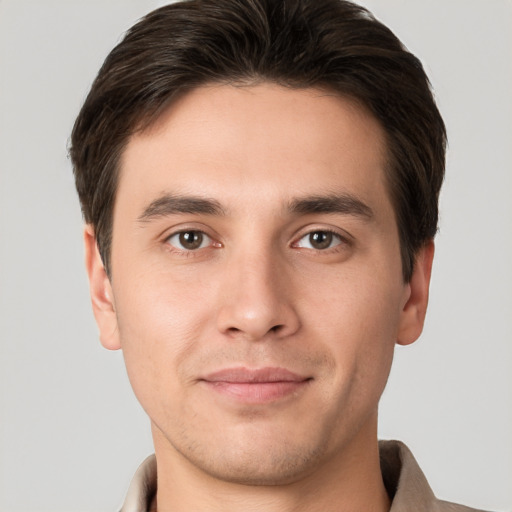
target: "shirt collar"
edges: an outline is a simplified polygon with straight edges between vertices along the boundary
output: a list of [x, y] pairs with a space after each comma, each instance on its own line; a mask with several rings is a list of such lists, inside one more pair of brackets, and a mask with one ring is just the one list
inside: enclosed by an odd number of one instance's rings
[[436, 498], [430, 487], [426, 478], [407, 446], [400, 441], [380, 441], [379, 445], [381, 469], [384, 483], [389, 496], [392, 501], [390, 512], [409, 512], [413, 510], [417, 512], [427, 512], [435, 509]]
[[[381, 467], [384, 483], [392, 503], [390, 512], [409, 512], [413, 510], [417, 512], [426, 512], [432, 509], [436, 499], [424, 475], [409, 449], [402, 443], [398, 441], [379, 441]], [[129, 487], [124, 504], [120, 512], [148, 512], [152, 500], [156, 492], [157, 482], [156, 459], [152, 454], [138, 468]]]

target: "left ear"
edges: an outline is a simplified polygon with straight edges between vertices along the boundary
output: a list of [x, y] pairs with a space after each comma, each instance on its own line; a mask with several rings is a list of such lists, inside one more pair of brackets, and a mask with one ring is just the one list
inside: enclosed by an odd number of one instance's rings
[[428, 302], [432, 264], [434, 255], [434, 242], [431, 240], [420, 249], [416, 255], [415, 262], [411, 278], [408, 284], [408, 296], [402, 310], [399, 325], [397, 343], [401, 345], [407, 345], [416, 341], [422, 332], [425, 319]]

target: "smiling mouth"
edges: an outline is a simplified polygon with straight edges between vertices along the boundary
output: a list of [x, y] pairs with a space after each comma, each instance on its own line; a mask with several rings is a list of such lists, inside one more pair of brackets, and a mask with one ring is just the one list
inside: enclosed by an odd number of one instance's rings
[[253, 404], [261, 404], [271, 402], [295, 395], [306, 387], [314, 379], [299, 375], [283, 368], [276, 368], [272, 367], [257, 369], [250, 369], [243, 367], [226, 369], [210, 374], [201, 380], [208, 388], [217, 393], [233, 400]]

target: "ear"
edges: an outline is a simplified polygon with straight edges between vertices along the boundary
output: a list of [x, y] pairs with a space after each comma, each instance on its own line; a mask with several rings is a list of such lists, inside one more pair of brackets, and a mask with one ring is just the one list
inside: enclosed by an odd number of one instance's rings
[[99, 329], [100, 339], [103, 346], [110, 350], [116, 350], [121, 348], [118, 330], [117, 320], [111, 284], [104, 267], [97, 245], [94, 230], [91, 225], [86, 225], [84, 229], [85, 261], [89, 280], [90, 290], [93, 312]]
[[414, 267], [411, 278], [407, 286], [407, 294], [401, 314], [397, 343], [401, 345], [407, 345], [416, 341], [422, 332], [425, 319], [428, 302], [432, 264], [434, 255], [434, 242], [431, 240], [419, 250], [416, 256]]

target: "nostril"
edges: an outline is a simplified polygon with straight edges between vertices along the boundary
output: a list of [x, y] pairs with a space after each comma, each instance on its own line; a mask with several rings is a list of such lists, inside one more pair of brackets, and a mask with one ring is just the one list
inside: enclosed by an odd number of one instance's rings
[[[285, 325], [283, 324], [276, 324], [268, 329], [265, 333], [261, 333], [257, 336], [258, 338], [263, 337], [267, 334], [280, 334], [284, 329], [285, 331]], [[235, 327], [229, 327], [226, 332], [233, 336], [238, 336], [242, 333], [245, 333], [244, 329], [239, 328]]]
[[300, 327], [300, 322], [294, 308], [289, 304], [283, 301], [265, 301], [248, 297], [252, 300], [241, 300], [235, 297], [220, 307], [217, 319], [217, 329], [232, 339], [243, 338], [256, 341], [265, 339], [286, 337], [294, 333]]

